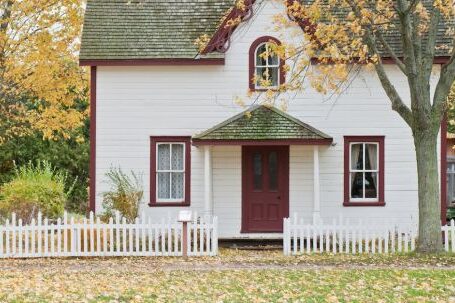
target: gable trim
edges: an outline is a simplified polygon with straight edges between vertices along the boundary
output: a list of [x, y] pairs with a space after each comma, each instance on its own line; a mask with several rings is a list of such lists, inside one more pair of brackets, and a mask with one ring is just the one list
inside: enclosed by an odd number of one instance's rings
[[[224, 19], [210, 39], [206, 46], [201, 53], [203, 55], [213, 52], [217, 52], [224, 53], [229, 49], [230, 45], [230, 39], [232, 35], [240, 24], [247, 21], [251, 19], [253, 15], [253, 6], [256, 0], [244, 0], [245, 7], [246, 8], [242, 9], [234, 5], [230, 12], [226, 15]], [[232, 26], [227, 23], [232, 20], [240, 20], [237, 25]]]

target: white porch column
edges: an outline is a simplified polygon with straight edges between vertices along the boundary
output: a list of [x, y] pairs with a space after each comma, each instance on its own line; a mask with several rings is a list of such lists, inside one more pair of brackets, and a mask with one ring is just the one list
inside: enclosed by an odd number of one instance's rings
[[211, 146], [204, 146], [204, 214], [212, 216], [213, 214], [213, 195], [212, 174], [212, 153]]
[[313, 154], [313, 175], [314, 173], [313, 180], [313, 186], [314, 184], [313, 193], [314, 191], [313, 198], [313, 224], [317, 224], [321, 222], [320, 209], [320, 177], [319, 156], [319, 146], [315, 145], [314, 147]]

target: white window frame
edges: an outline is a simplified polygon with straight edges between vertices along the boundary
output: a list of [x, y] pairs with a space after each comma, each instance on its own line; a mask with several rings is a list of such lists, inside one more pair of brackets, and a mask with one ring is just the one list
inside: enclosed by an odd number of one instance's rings
[[[179, 142], [157, 142], [155, 147], [156, 151], [155, 164], [156, 170], [155, 175], [156, 173], [156, 192], [155, 194], [157, 203], [181, 203], [185, 202], [186, 184], [186, 146], [185, 142]], [[170, 187], [170, 196], [172, 196], [172, 173], [183, 173], [183, 194], [181, 199], [173, 199], [171, 198], [167, 199], [163, 199], [158, 197], [159, 189], [159, 183], [158, 185], [159, 180], [158, 175], [160, 173], [170, 173], [170, 179], [169, 177]], [[183, 145], [183, 170], [172, 170], [172, 145]], [[170, 145], [170, 149], [169, 170], [160, 170], [158, 161], [159, 157], [159, 145]]]
[[[258, 50], [264, 45], [266, 45], [266, 49], [269, 49], [269, 45], [273, 42], [263, 42], [258, 45], [255, 50], [254, 61], [254, 73], [256, 81], [255, 82], [255, 89], [276, 89], [281, 85], [280, 81], [281, 75], [281, 59], [277, 54], [278, 61], [277, 65], [270, 65], [267, 57], [266, 61], [266, 65], [257, 65]], [[277, 85], [275, 86], [269, 86], [265, 87], [261, 86], [258, 86], [257, 80], [260, 78], [258, 78], [257, 69], [259, 68], [277, 68]], [[262, 80], [262, 75], [260, 77]]]
[[[379, 202], [380, 188], [380, 144], [377, 142], [350, 142], [349, 147], [349, 201], [354, 203], [357, 202]], [[365, 174], [370, 172], [377, 174], [377, 181], [376, 190], [377, 198], [365, 198]], [[352, 173], [363, 173], [363, 198], [352, 198]], [[352, 145], [358, 145], [363, 144], [363, 170], [352, 169]], [[366, 145], [376, 145], [377, 155], [377, 161], [376, 165], [377, 169], [375, 170], [369, 170], [365, 169], [366, 165]]]

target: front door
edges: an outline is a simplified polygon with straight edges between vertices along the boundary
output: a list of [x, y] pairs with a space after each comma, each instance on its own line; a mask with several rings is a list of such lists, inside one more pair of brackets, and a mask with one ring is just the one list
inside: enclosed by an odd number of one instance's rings
[[278, 232], [283, 232], [283, 218], [288, 217], [289, 213], [289, 146], [244, 146], [242, 150], [242, 232], [247, 233]]

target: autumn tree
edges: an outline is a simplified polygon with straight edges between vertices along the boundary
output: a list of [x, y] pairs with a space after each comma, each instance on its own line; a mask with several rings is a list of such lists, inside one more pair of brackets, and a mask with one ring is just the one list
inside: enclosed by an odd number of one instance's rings
[[77, 59], [83, 12], [83, 0], [36, 0], [30, 1], [8, 0], [0, 0], [0, 144], [11, 137], [26, 135], [34, 131], [38, 131], [47, 139], [58, 137], [68, 138], [73, 131], [82, 126], [86, 112], [78, 110], [74, 103], [76, 99], [81, 98], [87, 93], [86, 71], [78, 67]]
[[[455, 79], [454, 31], [453, 26], [455, 12], [453, 0], [318, 0], [309, 1], [283, 0], [287, 10], [286, 15], [275, 17], [277, 30], [281, 30], [295, 26], [302, 28], [304, 39], [296, 44], [275, 46], [272, 52], [286, 61], [286, 69], [290, 75], [286, 83], [282, 84], [277, 91], [270, 90], [265, 93], [266, 102], [275, 102], [283, 92], [306, 90], [310, 86], [321, 93], [328, 94], [340, 93], [349, 86], [356, 74], [363, 69], [370, 68], [374, 69], [390, 101], [391, 108], [398, 113], [412, 131], [416, 153], [418, 178], [419, 222], [418, 252], [437, 252], [442, 250], [440, 211], [440, 195], [438, 175], [437, 144], [439, 130], [447, 109], [447, 99], [451, 86]], [[392, 61], [407, 80], [410, 96], [400, 95], [385, 67], [384, 56]], [[439, 71], [434, 59], [442, 53], [447, 59]], [[430, 86], [431, 76], [436, 73], [439, 77], [434, 92]], [[269, 82], [265, 73], [260, 80], [263, 86]], [[247, 0], [239, 0], [236, 7], [242, 9]], [[237, 26], [242, 20], [232, 20], [232, 26]]]

